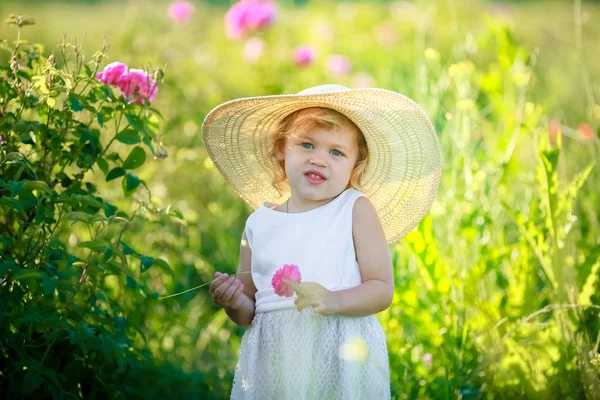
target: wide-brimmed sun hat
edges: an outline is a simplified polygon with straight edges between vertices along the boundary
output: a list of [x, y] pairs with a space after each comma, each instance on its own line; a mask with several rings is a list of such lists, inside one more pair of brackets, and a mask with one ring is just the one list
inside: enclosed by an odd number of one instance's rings
[[388, 244], [400, 239], [416, 226], [427, 212], [437, 192], [441, 174], [441, 153], [438, 139], [430, 120], [422, 108], [404, 95], [388, 90], [376, 88], [350, 89], [340, 85], [322, 85], [306, 89], [296, 94], [241, 98], [226, 102], [212, 109], [203, 122], [202, 137], [209, 156], [216, 167], [234, 189], [254, 210], [264, 202], [281, 203], [290, 196], [289, 188], [281, 195], [271, 184], [279, 168], [277, 161], [270, 156], [273, 145], [270, 136], [276, 131], [281, 120], [292, 112], [309, 107], [321, 107], [336, 110], [354, 122], [363, 133], [369, 150], [369, 161], [362, 181], [361, 192], [371, 200], [379, 215]]

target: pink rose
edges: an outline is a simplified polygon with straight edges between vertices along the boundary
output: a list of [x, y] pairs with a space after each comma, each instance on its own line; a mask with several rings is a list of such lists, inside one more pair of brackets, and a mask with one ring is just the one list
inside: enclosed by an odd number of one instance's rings
[[121, 76], [127, 72], [127, 67], [125, 64], [118, 62], [114, 62], [107, 65], [104, 70], [98, 73], [97, 76], [98, 81], [116, 87]]
[[229, 38], [239, 38], [243, 36], [247, 33], [259, 29], [263, 29], [269, 26], [275, 18], [277, 10], [275, 4], [267, 0], [242, 0], [230, 7], [225, 16], [226, 33]]
[[312, 64], [314, 57], [314, 53], [311, 47], [307, 46], [298, 46], [294, 51], [293, 59], [295, 64], [300, 67], [308, 66]]
[[168, 14], [170, 19], [175, 22], [184, 22], [190, 18], [194, 11], [194, 6], [190, 2], [184, 1], [175, 1], [169, 6], [168, 10]]
[[327, 62], [327, 67], [330, 72], [335, 75], [345, 75], [349, 73], [351, 69], [351, 64], [349, 59], [343, 56], [334, 54], [328, 57]]
[[151, 103], [157, 95], [157, 89], [156, 82], [146, 71], [138, 69], [132, 69], [127, 73], [122, 75], [119, 79], [117, 84], [125, 98], [132, 102], [145, 102], [145, 98], [148, 98]]
[[291, 265], [285, 264], [282, 268], [277, 271], [273, 277], [271, 282], [275, 293], [279, 296], [292, 297], [294, 293], [294, 288], [285, 281], [289, 281], [292, 283], [299, 284], [301, 281], [301, 275], [299, 270], [296, 265]]

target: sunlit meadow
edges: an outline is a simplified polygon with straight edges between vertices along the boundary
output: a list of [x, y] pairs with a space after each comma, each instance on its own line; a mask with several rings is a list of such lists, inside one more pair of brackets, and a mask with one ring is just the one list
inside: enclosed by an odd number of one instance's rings
[[[296, 92], [317, 84], [336, 83], [352, 87], [384, 87], [407, 95], [428, 111], [442, 146], [443, 174], [440, 189], [429, 214], [416, 229], [392, 247], [397, 290], [391, 308], [377, 315], [387, 334], [393, 399], [480, 399], [485, 398], [600, 399], [600, 244], [598, 170], [600, 110], [599, 3], [575, 1], [491, 2], [480, 1], [273, 2], [272, 18], [258, 18], [251, 27], [227, 24], [226, 14], [235, 2], [57, 1], [52, 2], [2, 1], [0, 14], [30, 15], [36, 23], [21, 30], [22, 40], [43, 44], [45, 58], [55, 51], [57, 69], [77, 58], [68, 44], [64, 58], [58, 44], [79, 42], [87, 60], [103, 46], [105, 36], [109, 45], [100, 67], [116, 61], [138, 68], [160, 68], [165, 74], [149, 112], [146, 116], [153, 147], [143, 147], [149, 156], [135, 168], [135, 177], [145, 184], [132, 188], [108, 178], [100, 162], [84, 174], [105, 200], [131, 216], [126, 227], [104, 231], [108, 248], [126, 242], [118, 273], [91, 269], [87, 281], [76, 264], [70, 266], [82, 296], [65, 301], [73, 310], [59, 315], [67, 323], [46, 328], [53, 312], [36, 306], [36, 297], [28, 294], [35, 277], [3, 280], [0, 287], [4, 335], [1, 339], [0, 387], [15, 398], [56, 393], [77, 398], [228, 398], [243, 331], [212, 303], [206, 287], [161, 301], [162, 297], [209, 282], [215, 271], [235, 273], [244, 221], [252, 211], [225, 183], [206, 155], [201, 142], [201, 124], [209, 109], [232, 98]], [[53, 233], [80, 257], [91, 257], [102, 234], [89, 228], [96, 222], [82, 218], [62, 223]], [[70, 352], [88, 368], [112, 366], [116, 373], [83, 374], [66, 362], [48, 365], [58, 352]], [[100, 142], [126, 159], [130, 142], [112, 139], [121, 128], [111, 123], [104, 125]], [[4, 165], [8, 143], [26, 154], [35, 144], [16, 141], [15, 131], [1, 132], [0, 165]], [[359, 339], [346, 344], [340, 353], [359, 363], [367, 357]], [[0, 222], [5, 225], [15, 191], [1, 191]], [[72, 328], [100, 338], [98, 346], [60, 333]], [[0, 26], [0, 38], [11, 45], [18, 35], [15, 26]], [[8, 310], [18, 287], [26, 306], [18, 312]], [[0, 52], [1, 70], [9, 70], [10, 52]], [[8, 94], [0, 104], [0, 112], [6, 114], [10, 106]], [[94, 113], [88, 126], [101, 127]], [[45, 292], [61, 302], [58, 290]], [[30, 339], [31, 331], [42, 333], [35, 341]], [[18, 177], [1, 176], [3, 184]], [[45, 155], [30, 156], [38, 164]], [[29, 267], [43, 270], [40, 262]]]

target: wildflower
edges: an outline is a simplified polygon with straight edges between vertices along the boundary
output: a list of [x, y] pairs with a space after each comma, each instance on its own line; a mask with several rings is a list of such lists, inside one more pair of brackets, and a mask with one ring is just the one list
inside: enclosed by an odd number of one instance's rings
[[308, 66], [312, 64], [314, 57], [314, 53], [311, 47], [307, 46], [298, 46], [294, 51], [293, 59], [295, 64], [300, 67]]
[[330, 72], [335, 75], [345, 75], [349, 73], [351, 69], [351, 63], [349, 59], [341, 55], [335, 55], [335, 54], [328, 57], [327, 62], [327, 67]]
[[259, 38], [253, 37], [248, 40], [245, 45], [244, 50], [244, 59], [250, 63], [254, 63], [258, 61], [264, 50], [265, 46], [265, 42]]
[[225, 16], [226, 33], [229, 38], [239, 38], [252, 31], [260, 29], [264, 29], [271, 25], [275, 18], [277, 10], [275, 4], [267, 0], [241, 0], [232, 6], [227, 12]]
[[292, 297], [294, 293], [294, 288], [293, 290], [292, 284], [299, 284], [301, 281], [301, 275], [299, 270], [296, 265], [291, 265], [285, 264], [282, 268], [277, 271], [273, 277], [271, 283], [273, 288], [275, 292], [278, 296]]
[[593, 139], [594, 135], [593, 129], [590, 124], [586, 123], [580, 123], [577, 130], [581, 135], [584, 141], [590, 141]]
[[152, 102], [156, 96], [157, 90], [156, 82], [146, 71], [138, 69], [132, 69], [127, 73], [122, 75], [119, 79], [117, 84], [125, 98], [132, 102], [145, 102], [145, 98], [148, 98], [149, 102]]
[[194, 6], [190, 2], [184, 1], [175, 1], [169, 6], [168, 10], [168, 14], [170, 19], [175, 22], [184, 22], [189, 19], [194, 12]]
[[3, 141], [3, 139], [1, 135], [0, 137], [0, 147], [2, 145]]
[[125, 64], [118, 62], [114, 62], [109, 64], [105, 67], [103, 71], [99, 72], [96, 76], [99, 81], [106, 84], [117, 87], [118, 81], [123, 74], [127, 73], [127, 67]]

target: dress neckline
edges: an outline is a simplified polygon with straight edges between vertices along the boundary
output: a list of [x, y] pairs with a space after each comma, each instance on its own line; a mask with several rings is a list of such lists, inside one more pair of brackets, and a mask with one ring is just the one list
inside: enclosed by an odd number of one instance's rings
[[351, 189], [352, 188], [347, 188], [332, 200], [325, 204], [306, 211], [294, 213], [290, 213], [273, 209], [270, 208], [266, 206], [264, 202], [260, 205], [260, 208], [264, 208], [266, 210], [270, 212], [279, 214], [284, 215], [302, 215], [304, 216], [317, 210], [322, 209], [333, 203], [334, 203], [340, 199], [347, 191]]

